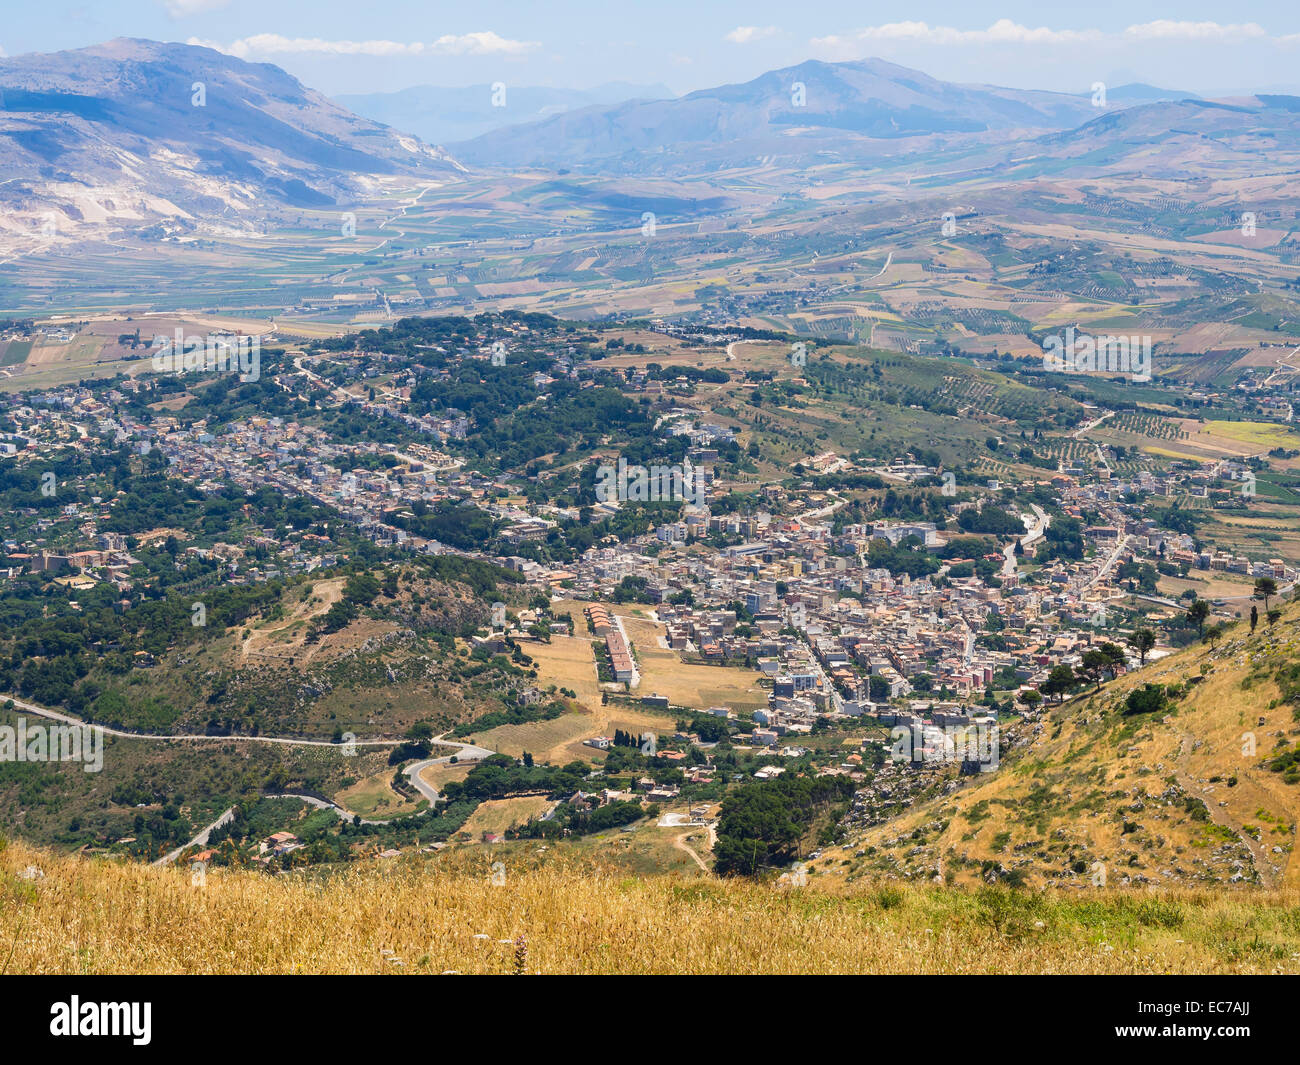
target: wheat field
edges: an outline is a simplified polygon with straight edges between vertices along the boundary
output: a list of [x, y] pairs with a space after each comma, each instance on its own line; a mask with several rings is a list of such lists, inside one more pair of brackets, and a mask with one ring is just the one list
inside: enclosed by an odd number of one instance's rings
[[813, 877], [808, 886], [782, 889], [766, 883], [637, 877], [554, 858], [531, 868], [490, 868], [491, 851], [362, 863], [325, 872], [273, 876], [249, 870], [212, 869], [197, 883], [189, 868], [158, 869], [111, 860], [59, 855], [12, 841], [0, 853], [0, 956], [9, 974], [433, 973], [496, 974], [612, 973], [1300, 973], [1300, 893], [1218, 890], [1098, 891], [1057, 894], [876, 883], [826, 890]]

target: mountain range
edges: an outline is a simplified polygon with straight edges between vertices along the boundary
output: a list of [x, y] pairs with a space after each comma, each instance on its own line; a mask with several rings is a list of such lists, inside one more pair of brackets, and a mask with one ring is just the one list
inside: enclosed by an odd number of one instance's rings
[[[0, 58], [0, 241], [21, 252], [76, 239], [113, 240], [119, 235], [241, 237], [287, 211], [344, 209], [370, 199], [386, 185], [455, 181], [470, 166], [695, 177], [739, 167], [769, 165], [796, 173], [823, 161], [873, 167], [939, 152], [994, 170], [1030, 158], [1038, 172], [1164, 167], [1171, 174], [1196, 173], [1201, 166], [1255, 167], [1261, 150], [1283, 159], [1300, 150], [1300, 100], [1282, 95], [1213, 102], [1144, 85], [1117, 86], [1102, 110], [1086, 95], [955, 84], [879, 59], [843, 63], [805, 62], [746, 81], [669, 98], [664, 87], [611, 84], [583, 91], [503, 87], [505, 107], [493, 107], [493, 85], [328, 99], [272, 64], [251, 63], [205, 47], [121, 38], [88, 49]], [[442, 131], [477, 131], [495, 127], [442, 149], [423, 139]], [[1239, 149], [1226, 161], [1206, 148], [1227, 141]]]
[[[607, 171], [725, 167], [761, 161], [787, 162], [813, 156], [852, 158], [878, 157], [943, 139], [997, 140], [1077, 127], [1099, 116], [1090, 96], [944, 82], [926, 74], [879, 59], [837, 63], [810, 61], [764, 74], [748, 82], [705, 89], [671, 100], [638, 100], [562, 114], [527, 126], [503, 128], [452, 146], [459, 159], [474, 165], [545, 166]], [[1148, 86], [1126, 86], [1110, 95], [1110, 107], [1164, 93]]]

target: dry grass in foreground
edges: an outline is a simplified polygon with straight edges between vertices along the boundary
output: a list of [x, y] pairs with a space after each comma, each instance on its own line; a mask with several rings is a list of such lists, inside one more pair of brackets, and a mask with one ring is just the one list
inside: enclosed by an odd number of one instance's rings
[[628, 877], [594, 867], [553, 864], [506, 872], [506, 883], [496, 887], [483, 857], [412, 858], [315, 874], [274, 876], [243, 870], [213, 870], [195, 887], [189, 869], [159, 869], [55, 854], [15, 842], [0, 851], [0, 957], [7, 973], [511, 973], [741, 973], [780, 972], [995, 973], [1300, 973], [1300, 893], [1208, 890], [1036, 894], [989, 888], [967, 891], [937, 886], [856, 885], [834, 895], [815, 886], [778, 891], [769, 884]]

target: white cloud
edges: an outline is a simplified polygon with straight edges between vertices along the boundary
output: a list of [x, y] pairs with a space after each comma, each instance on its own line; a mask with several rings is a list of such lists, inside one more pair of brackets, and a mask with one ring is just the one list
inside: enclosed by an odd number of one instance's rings
[[1076, 43], [1101, 39], [1103, 35], [1097, 30], [1054, 30], [1045, 27], [1031, 28], [1002, 18], [984, 30], [962, 30], [947, 26], [932, 26], [924, 22], [911, 21], [890, 23], [866, 28], [847, 34], [813, 39], [813, 44], [826, 50], [841, 51], [858, 45], [883, 42], [901, 42], [949, 45], [986, 44], [1000, 43], [1040, 44]]
[[1233, 24], [1223, 25], [1213, 22], [1195, 22], [1164, 20], [1157, 20], [1152, 22], [1128, 27], [1124, 32], [1125, 38], [1146, 40], [1157, 39], [1219, 40], [1268, 37], [1269, 33], [1256, 23]]
[[187, 43], [209, 47], [240, 58], [292, 54], [362, 55], [373, 56], [432, 55], [456, 55], [523, 54], [540, 47], [540, 43], [505, 39], [490, 30], [459, 35], [445, 35], [430, 43], [381, 40], [350, 41], [315, 38], [290, 38], [275, 34], [260, 34], [236, 40], [226, 45], [191, 37]]
[[169, 15], [174, 18], [180, 18], [222, 8], [228, 5], [229, 0], [162, 0]]
[[191, 38], [187, 43], [204, 45], [240, 58], [288, 54], [319, 53], [341, 55], [366, 55], [385, 56], [421, 53], [425, 46], [418, 42], [411, 44], [383, 40], [355, 41], [341, 40], [333, 41], [316, 38], [289, 38], [275, 34], [259, 34], [233, 41], [228, 45]]
[[540, 47], [540, 42], [520, 41], [502, 38], [492, 31], [486, 31], [465, 34], [459, 36], [447, 35], [440, 37], [431, 47], [432, 51], [448, 54], [521, 54], [532, 51]]
[[[814, 38], [811, 43], [822, 52], [840, 56], [861, 54], [864, 47], [884, 43], [914, 43], [955, 46], [978, 45], [1061, 45], [1112, 41], [1130, 43], [1167, 40], [1222, 41], [1268, 38], [1269, 33], [1256, 23], [1231, 24], [1162, 20], [1132, 25], [1117, 34], [1094, 29], [1060, 30], [1044, 27], [1028, 27], [1008, 19], [1000, 19], [985, 29], [966, 30], [918, 21], [897, 22], [868, 27], [840, 35]], [[1288, 38], [1273, 38], [1282, 42]]]
[[774, 26], [761, 27], [749, 26], [739, 26], [725, 35], [724, 39], [735, 44], [745, 44], [774, 36], [780, 31]]

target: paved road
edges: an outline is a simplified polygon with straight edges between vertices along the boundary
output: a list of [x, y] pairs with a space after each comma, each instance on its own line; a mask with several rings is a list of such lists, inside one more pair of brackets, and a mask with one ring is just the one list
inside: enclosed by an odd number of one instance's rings
[[[337, 747], [342, 746], [330, 740], [317, 740], [261, 736], [235, 735], [220, 736], [203, 734], [156, 734], [128, 731], [97, 724], [92, 721], [67, 715], [47, 709], [14, 697], [0, 694], [0, 703], [10, 700], [17, 709], [66, 724], [99, 728], [104, 734], [125, 738], [164, 741], [206, 741], [225, 742], [234, 741], [275, 744], [293, 746]], [[354, 747], [394, 747], [404, 741], [398, 739], [352, 740]]]
[[436, 789], [420, 778], [420, 772], [427, 766], [450, 763], [453, 756], [460, 762], [471, 762], [484, 759], [494, 754], [491, 750], [471, 744], [452, 741], [439, 736], [433, 742], [441, 745], [459, 748], [456, 755], [433, 758], [411, 764], [403, 772], [410, 780], [412, 785], [420, 794], [429, 799], [431, 808], [439, 800], [439, 794]]
[[[816, 510], [794, 516], [801, 525], [808, 521], [814, 521], [847, 505], [849, 500], [838, 498], [833, 502]], [[828, 495], [835, 495], [834, 490], [829, 490]]]
[[166, 865], [174, 861], [189, 847], [206, 845], [212, 831], [230, 822], [234, 815], [234, 806], [226, 810], [213, 822], [204, 828], [187, 843], [151, 863], [156, 866]]
[[1082, 590], [1088, 590], [1099, 581], [1104, 579], [1109, 573], [1122, 553], [1127, 547], [1131, 539], [1127, 534], [1119, 539], [1116, 546], [1102, 565], [1082, 586]]
[[[439, 799], [439, 792], [418, 777], [419, 772], [426, 766], [450, 762], [452, 757], [457, 757], [458, 761], [467, 762], [480, 760], [496, 753], [485, 748], [443, 739], [439, 736], [435, 742], [444, 745], [458, 748], [457, 754], [427, 760], [412, 764], [403, 773], [411, 779], [412, 784], [430, 803], [425, 813], [432, 812]], [[337, 803], [314, 795], [290, 791], [266, 792], [267, 797], [295, 798], [319, 809], [331, 809], [341, 820], [368, 825], [378, 825], [388, 823], [383, 819], [358, 818], [356, 814]], [[228, 809], [215, 821], [206, 827], [188, 843], [172, 851], [152, 864], [157, 865], [171, 864], [187, 848], [206, 844], [212, 830], [222, 826], [233, 819], [234, 807]]]
[[[1108, 418], [1114, 415], [1115, 411], [1107, 411], [1098, 418], [1073, 431], [1070, 435], [1076, 440], [1081, 439], [1084, 434], [1097, 427]], [[1090, 441], [1093, 445], [1098, 459], [1102, 466], [1109, 471], [1110, 467], [1099, 444], [1094, 441]]]
[[[340, 747], [332, 741], [258, 736], [219, 736], [184, 734], [156, 734], [133, 732], [95, 725], [91, 722], [47, 709], [16, 698], [0, 696], [0, 703], [7, 698], [17, 709], [66, 724], [99, 727], [105, 734], [125, 738], [162, 741], [201, 740], [226, 742], [233, 740], [295, 746]], [[454, 756], [458, 762], [472, 762], [482, 760], [494, 754], [492, 750], [471, 744], [450, 740], [438, 735], [433, 742], [439, 745], [457, 748], [456, 754], [424, 760], [410, 765], [404, 771], [415, 789], [430, 802], [430, 811], [439, 800], [439, 792], [420, 778], [419, 772], [426, 766], [449, 763]], [[205, 844], [211, 831], [228, 822], [233, 815], [232, 807], [182, 847], [157, 860], [153, 864], [160, 865], [172, 862], [186, 847]], [[351, 820], [354, 814], [337, 804], [301, 793], [283, 792], [278, 794], [295, 797], [319, 808], [332, 808], [342, 819]], [[401, 740], [352, 740], [356, 747], [395, 747]], [[376, 824], [384, 822], [363, 819], [361, 823]]]
[[[1022, 549], [1026, 550], [1043, 537], [1047, 528], [1050, 524], [1050, 517], [1038, 504], [1030, 504], [1037, 518], [1037, 522], [1025, 518], [1027, 531], [1019, 540]], [[1001, 570], [1001, 576], [1010, 576], [1017, 572], [1018, 565], [1015, 553], [1015, 540], [1003, 550], [1005, 560]]]
[[342, 821], [353, 822], [355, 818], [360, 824], [384, 824], [384, 820], [378, 820], [358, 818], [356, 814], [335, 802], [302, 792], [286, 791], [264, 792], [265, 797], [272, 798], [291, 798], [299, 800], [319, 809], [325, 809], [332, 810]]
[[1077, 440], [1081, 438], [1084, 434], [1100, 425], [1103, 422], [1114, 415], [1115, 411], [1106, 411], [1099, 417], [1079, 427], [1071, 432], [1071, 437]]
[[[1270, 596], [1270, 607], [1275, 603], [1285, 602], [1287, 598], [1295, 587], [1297, 582], [1291, 584], [1279, 585], [1277, 592]], [[1243, 595], [1214, 598], [1212, 601], [1216, 603], [1247, 602], [1257, 599], [1253, 593], [1248, 593]], [[1262, 607], [1264, 601], [1257, 600]]]

